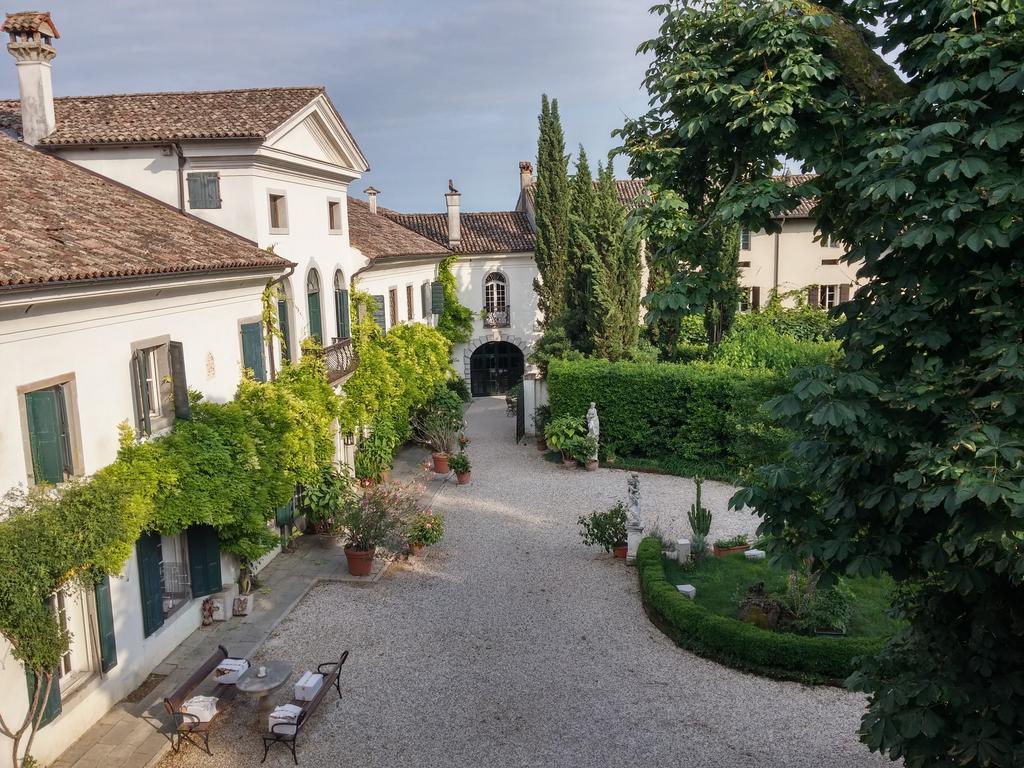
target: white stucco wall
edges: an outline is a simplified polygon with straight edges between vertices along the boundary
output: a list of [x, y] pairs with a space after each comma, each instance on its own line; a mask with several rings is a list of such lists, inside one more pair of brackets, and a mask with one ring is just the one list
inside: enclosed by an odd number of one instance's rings
[[[532, 253], [508, 254], [461, 255], [452, 268], [461, 303], [474, 313], [474, 327], [472, 337], [468, 344], [456, 346], [453, 352], [455, 370], [469, 382], [470, 376], [469, 359], [472, 349], [491, 341], [506, 341], [517, 345], [527, 358], [542, 332], [538, 326], [541, 316], [537, 306], [537, 297], [533, 287], [533, 282], [538, 273]], [[510, 325], [506, 328], [486, 328], [479, 314], [484, 306], [484, 282], [488, 274], [495, 271], [500, 272], [506, 277], [507, 301], [510, 311]]]
[[[427, 324], [432, 327], [436, 326], [437, 317], [430, 313], [429, 292], [427, 305], [424, 309], [422, 298], [422, 284], [436, 281], [438, 258], [421, 258], [401, 261], [381, 261], [361, 272], [357, 278], [357, 289], [370, 294], [385, 297], [384, 306], [388, 329], [397, 323], [410, 322], [408, 310], [406, 288], [412, 286], [413, 315], [410, 321]], [[398, 289], [398, 319], [392, 317], [388, 296], [391, 288]]]

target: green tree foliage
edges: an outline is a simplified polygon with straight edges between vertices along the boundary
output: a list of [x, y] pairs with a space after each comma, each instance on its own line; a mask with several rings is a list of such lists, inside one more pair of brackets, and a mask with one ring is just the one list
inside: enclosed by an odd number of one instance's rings
[[443, 286], [444, 305], [443, 310], [438, 319], [437, 330], [454, 345], [468, 342], [471, 337], [473, 329], [473, 314], [471, 310], [460, 303], [455, 279], [451, 268], [458, 258], [454, 253], [441, 260], [438, 269], [438, 280]]
[[539, 119], [537, 179], [535, 198], [536, 236], [535, 259], [539, 275], [534, 284], [539, 306], [547, 325], [561, 316], [565, 306], [568, 252], [570, 198], [568, 176], [568, 161], [558, 107], [557, 99], [549, 101], [547, 96], [543, 94]]
[[596, 293], [603, 287], [599, 283], [602, 273], [594, 240], [597, 197], [589, 164], [585, 151], [581, 145], [578, 153], [570, 189], [570, 202], [568, 236], [568, 252], [565, 301], [565, 311], [560, 323], [565, 327], [569, 341], [574, 348], [585, 354], [593, 351], [593, 342], [588, 321], [592, 318], [591, 301], [597, 301], [607, 305], [612, 298], [606, 293]]
[[[842, 310], [846, 318], [838, 332], [844, 354], [837, 367], [814, 370], [771, 407], [798, 436], [787, 461], [761, 468], [734, 501], [759, 508], [776, 557], [790, 566], [813, 558], [823, 577], [889, 574], [899, 583], [895, 607], [907, 624], [877, 657], [867, 657], [849, 683], [870, 696], [860, 735], [869, 746], [911, 766], [1008, 766], [1024, 764], [1024, 404], [1022, 356], [1024, 263], [1020, 258], [1024, 196], [1024, 52], [1021, 5], [1001, 0], [877, 0], [855, 3], [768, 2], [669, 3], [655, 7], [663, 21], [660, 38], [642, 47], [655, 56], [646, 84], [660, 107], [626, 127], [627, 145], [636, 150], [636, 170], [656, 178], [684, 177], [694, 148], [706, 155], [714, 215], [750, 229], [772, 228], [771, 215], [790, 208], [796, 196], [817, 196], [816, 216], [822, 231], [844, 242], [869, 281]], [[796, 188], [771, 179], [780, 154], [794, 158], [819, 176]], [[909, 82], [903, 83], [868, 45], [890, 52]]]

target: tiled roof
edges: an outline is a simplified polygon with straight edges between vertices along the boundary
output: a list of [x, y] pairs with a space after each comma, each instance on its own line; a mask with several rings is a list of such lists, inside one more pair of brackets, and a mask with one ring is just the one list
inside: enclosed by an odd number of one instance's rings
[[[323, 87], [297, 87], [236, 90], [129, 94], [54, 98], [56, 130], [41, 141], [43, 145], [55, 146], [112, 144], [205, 139], [263, 138], [324, 91]], [[21, 126], [20, 104], [18, 100], [0, 100], [0, 127], [20, 134]]]
[[350, 243], [371, 260], [391, 257], [410, 256], [444, 257], [450, 250], [399, 224], [390, 217], [390, 213], [378, 207], [378, 214], [371, 213], [368, 203], [348, 196], [348, 212]]
[[0, 135], [0, 274], [0, 286], [17, 286], [93, 279], [237, 269], [261, 269], [269, 273], [284, 270], [290, 262], [256, 247], [253, 243], [58, 158]]
[[[623, 179], [621, 180], [616, 180], [616, 185], [620, 202], [628, 210], [634, 210], [637, 206], [637, 199], [643, 190], [644, 182], [639, 179]], [[535, 207], [536, 180], [524, 189], [525, 194], [529, 201], [531, 208]], [[593, 183], [597, 186], [597, 180]]]
[[[792, 218], [810, 218], [812, 210], [817, 202], [816, 198], [808, 197], [804, 197], [796, 207], [787, 213], [787, 217]], [[817, 175], [812, 173], [808, 174], [789, 174], [785, 176], [791, 186], [798, 186], [815, 178]]]
[[[503, 253], [532, 252], [535, 248], [535, 238], [525, 213], [513, 211], [477, 212], [460, 213], [461, 243], [450, 250], [458, 253]], [[403, 226], [443, 246], [448, 247], [447, 213], [432, 213], [406, 214], [389, 211], [385, 214]]]

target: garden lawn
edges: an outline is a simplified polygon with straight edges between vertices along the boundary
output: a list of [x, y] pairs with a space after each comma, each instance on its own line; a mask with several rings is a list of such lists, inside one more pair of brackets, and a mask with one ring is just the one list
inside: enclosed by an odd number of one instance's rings
[[[787, 571], [769, 564], [767, 560], [750, 561], [741, 553], [719, 557], [707, 557], [695, 564], [683, 567], [675, 560], [664, 558], [665, 577], [673, 584], [691, 584], [697, 588], [696, 604], [709, 611], [728, 618], [736, 618], [740, 605], [748, 587], [762, 581], [769, 593], [784, 591], [787, 578]], [[888, 616], [892, 586], [891, 578], [847, 579], [855, 598], [854, 610], [849, 623], [847, 636], [868, 638], [885, 637], [893, 633], [900, 625]]]

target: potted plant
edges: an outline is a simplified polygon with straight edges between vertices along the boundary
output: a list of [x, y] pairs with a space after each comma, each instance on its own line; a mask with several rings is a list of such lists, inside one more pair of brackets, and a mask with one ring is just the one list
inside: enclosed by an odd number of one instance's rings
[[412, 488], [395, 484], [377, 484], [365, 490], [363, 494], [348, 500], [341, 512], [340, 521], [344, 528], [345, 554], [350, 574], [354, 576], [365, 576], [371, 573], [374, 556], [379, 548], [395, 553], [402, 551], [406, 544], [404, 532], [412, 515], [419, 511], [418, 495]]
[[696, 498], [688, 513], [688, 519], [692, 533], [692, 544], [691, 551], [694, 556], [699, 556], [706, 553], [707, 545], [707, 537], [710, 531], [712, 516], [710, 511], [702, 505], [702, 477], [694, 477], [696, 488]]
[[413, 515], [409, 524], [407, 534], [409, 552], [410, 556], [420, 556], [423, 547], [432, 545], [440, 541], [444, 533], [444, 519], [442, 515], [433, 512], [428, 508]]
[[564, 467], [575, 467], [576, 461], [572, 452], [574, 439], [586, 435], [586, 430], [583, 417], [579, 417], [568, 415], [564, 415], [553, 419], [548, 423], [545, 429], [545, 438], [549, 446], [560, 453]]
[[457, 438], [464, 426], [463, 405], [458, 395], [442, 385], [436, 388], [429, 401], [413, 421], [414, 430], [418, 440], [431, 448], [433, 452], [434, 472], [441, 474], [447, 474], [449, 470], [448, 459], [454, 451]]
[[537, 439], [537, 448], [541, 451], [546, 451], [548, 446], [545, 437], [545, 430], [551, 419], [550, 405], [545, 404], [536, 407], [533, 416], [533, 423], [536, 431]]
[[355, 464], [356, 476], [364, 486], [376, 483], [387, 482], [392, 460], [399, 441], [393, 427], [387, 422], [383, 420], [376, 420], [369, 435], [361, 441], [355, 455]]
[[339, 518], [341, 510], [346, 501], [354, 495], [347, 466], [340, 470], [332, 466], [325, 466], [315, 481], [305, 486], [303, 495], [307, 520], [313, 531], [318, 535], [322, 546], [335, 546], [342, 532]]
[[627, 511], [623, 502], [619, 501], [607, 511], [593, 511], [588, 515], [579, 517], [580, 534], [586, 546], [596, 545], [600, 546], [607, 552], [613, 553], [615, 558], [625, 559], [627, 551], [627, 533], [626, 529]]
[[741, 552], [749, 549], [748, 537], [747, 534], [739, 534], [731, 537], [716, 540], [713, 545], [713, 552], [716, 557], [721, 557], [732, 553]]
[[471, 463], [465, 451], [460, 451], [449, 458], [448, 463], [451, 470], [455, 472], [458, 484], [461, 485], [466, 484], [470, 481], [471, 469]]
[[597, 454], [598, 448], [598, 442], [592, 435], [586, 434], [574, 438], [571, 443], [571, 451], [574, 459], [580, 466], [584, 466], [589, 471], [595, 471], [598, 467], [598, 460], [594, 458]]

